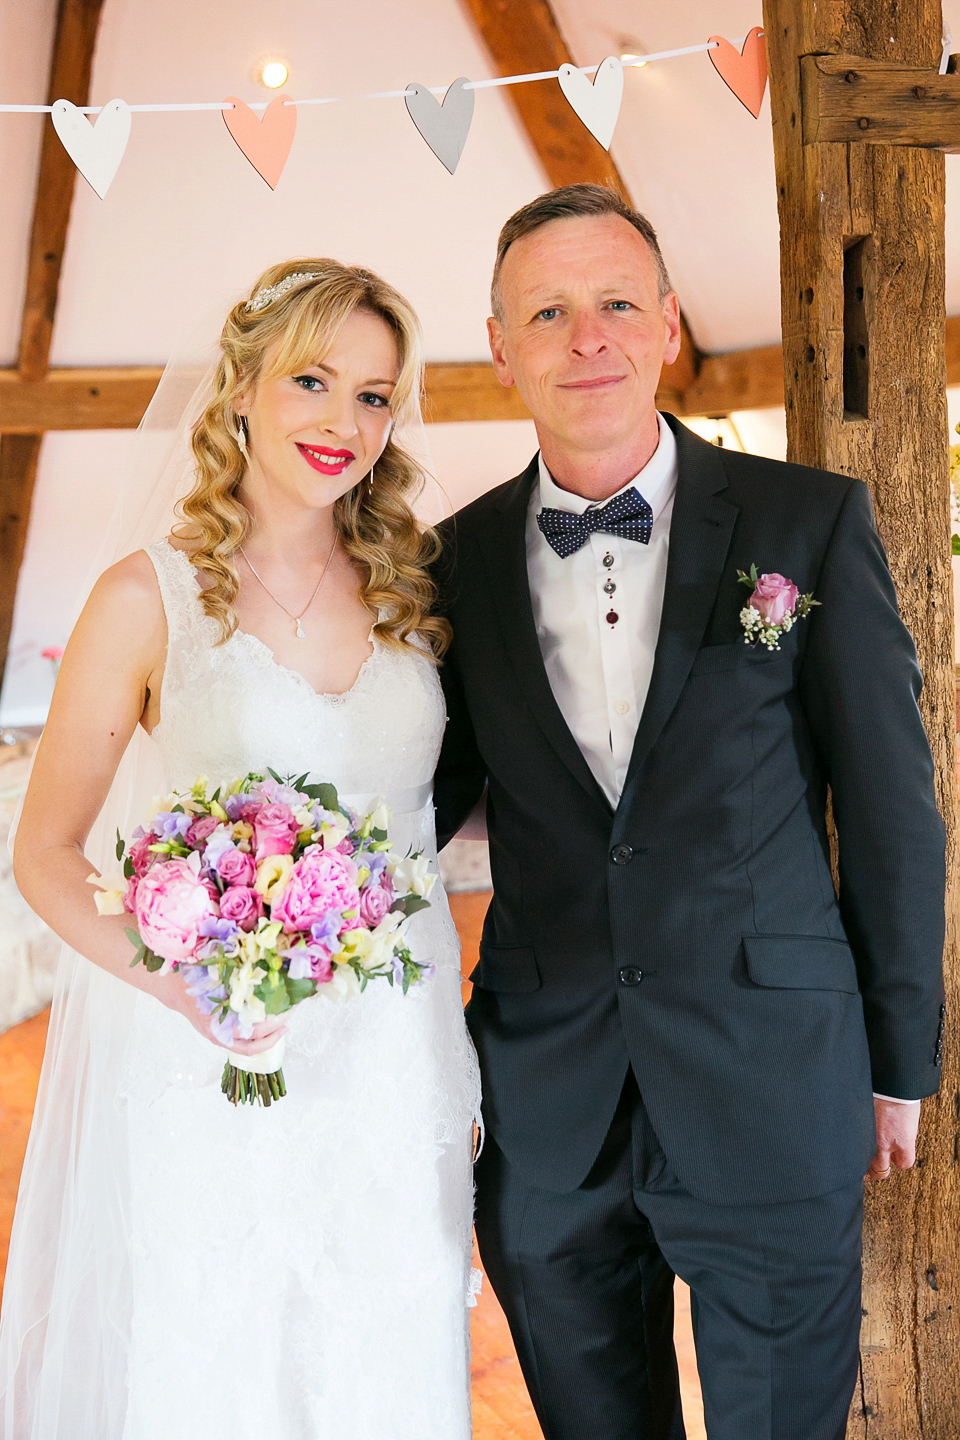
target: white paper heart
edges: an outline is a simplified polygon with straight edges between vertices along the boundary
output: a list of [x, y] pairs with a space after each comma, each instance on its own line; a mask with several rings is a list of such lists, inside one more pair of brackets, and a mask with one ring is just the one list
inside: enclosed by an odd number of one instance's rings
[[79, 109], [67, 100], [59, 99], [52, 105], [52, 121], [58, 137], [77, 168], [101, 199], [105, 197], [123, 157], [131, 130], [131, 114], [127, 102], [116, 98], [104, 106], [93, 126]]
[[419, 133], [450, 174], [454, 174], [462, 154], [472, 122], [475, 102], [475, 90], [463, 88], [470, 82], [461, 76], [448, 87], [441, 104], [425, 85], [414, 83], [408, 86], [405, 96], [406, 107]]
[[566, 99], [582, 122], [605, 149], [609, 149], [620, 111], [623, 89], [623, 68], [616, 56], [608, 56], [598, 68], [592, 84], [587, 76], [570, 64], [563, 64], [559, 70], [559, 85]]

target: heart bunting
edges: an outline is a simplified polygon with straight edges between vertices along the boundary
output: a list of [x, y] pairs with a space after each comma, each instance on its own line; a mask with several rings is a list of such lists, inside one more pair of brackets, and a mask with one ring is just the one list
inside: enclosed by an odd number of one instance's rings
[[759, 117], [767, 83], [767, 62], [765, 41], [762, 27], [754, 27], [745, 38], [742, 54], [724, 37], [710, 36], [710, 43], [717, 47], [708, 51], [710, 60], [719, 75], [734, 94], [755, 118]]
[[424, 140], [451, 175], [455, 172], [463, 151], [473, 118], [475, 99], [475, 90], [465, 88], [470, 82], [461, 76], [450, 85], [440, 104], [427, 87], [417, 83], [409, 84], [404, 98], [410, 117]]
[[620, 111], [624, 83], [622, 66], [616, 56], [609, 56], [598, 67], [593, 83], [579, 70], [570, 64], [560, 65], [558, 80], [563, 94], [584, 125], [605, 149], [609, 149]]
[[261, 120], [249, 106], [235, 97], [228, 97], [223, 105], [232, 104], [235, 108], [222, 110], [224, 121], [229, 132], [246, 158], [271, 189], [275, 190], [290, 152], [296, 131], [297, 121], [297, 106], [285, 104], [285, 97], [277, 96], [268, 105]]
[[105, 198], [125, 152], [131, 130], [131, 113], [128, 105], [122, 99], [114, 99], [102, 108], [93, 126], [77, 107], [65, 99], [58, 99], [52, 106], [51, 118], [58, 137], [77, 168], [101, 199]]

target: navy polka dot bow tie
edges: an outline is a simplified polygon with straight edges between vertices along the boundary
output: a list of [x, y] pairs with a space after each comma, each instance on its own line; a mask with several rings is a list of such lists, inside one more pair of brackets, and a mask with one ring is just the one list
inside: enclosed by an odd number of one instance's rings
[[590, 509], [581, 514], [549, 507], [543, 508], [537, 517], [538, 526], [550, 545], [562, 559], [579, 550], [593, 532], [610, 533], [645, 544], [649, 543], [653, 520], [651, 507], [635, 488], [631, 487], [601, 507]]

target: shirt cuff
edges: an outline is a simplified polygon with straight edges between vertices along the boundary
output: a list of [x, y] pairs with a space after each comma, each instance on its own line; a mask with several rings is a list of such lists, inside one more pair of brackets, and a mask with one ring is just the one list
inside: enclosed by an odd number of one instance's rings
[[897, 1097], [892, 1097], [874, 1092], [874, 1099], [878, 1099], [902, 1105], [915, 1105], [919, 1106], [921, 1103], [920, 1099], [914, 1100], [909, 1100]]

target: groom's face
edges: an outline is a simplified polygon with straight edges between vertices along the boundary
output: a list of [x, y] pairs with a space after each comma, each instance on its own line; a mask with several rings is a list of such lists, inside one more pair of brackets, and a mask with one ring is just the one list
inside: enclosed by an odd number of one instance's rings
[[590, 454], [630, 445], [632, 438], [652, 417], [661, 367], [675, 360], [680, 348], [679, 310], [673, 292], [660, 302], [655, 257], [638, 231], [619, 215], [556, 219], [516, 241], [506, 253], [501, 273], [502, 319], [487, 321], [494, 366], [502, 384], [515, 385], [539, 427], [565, 448]]

